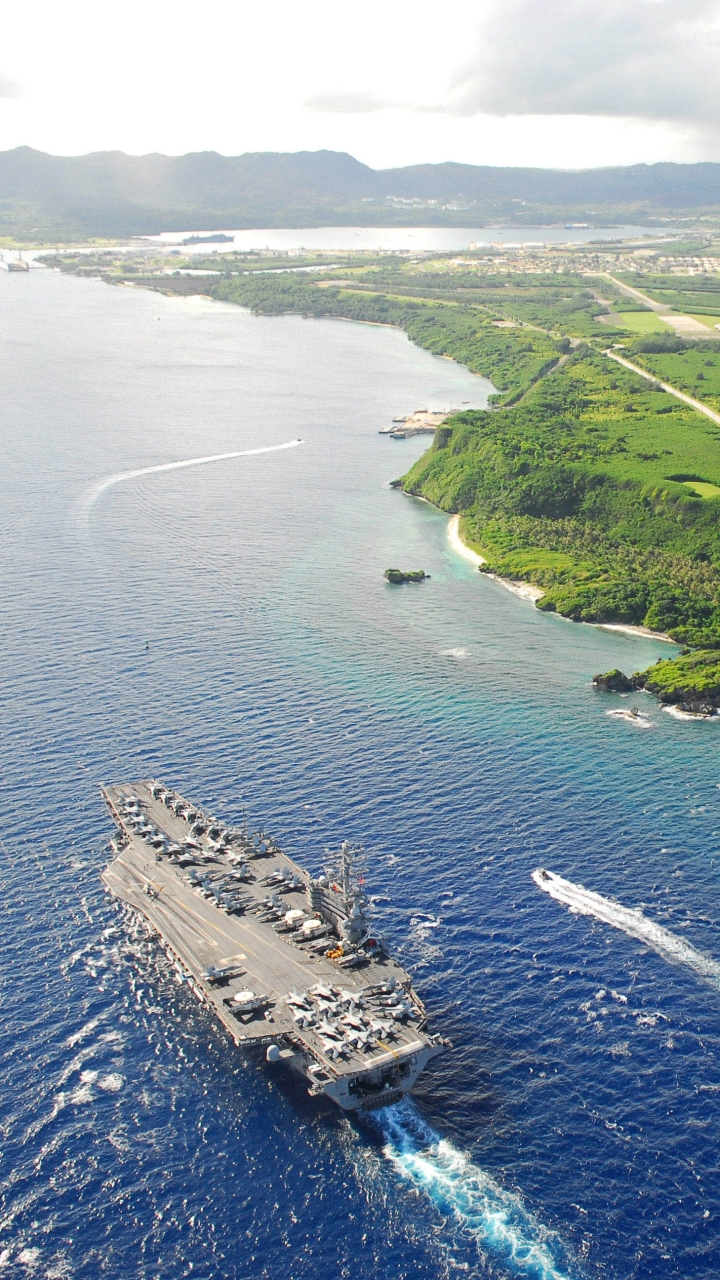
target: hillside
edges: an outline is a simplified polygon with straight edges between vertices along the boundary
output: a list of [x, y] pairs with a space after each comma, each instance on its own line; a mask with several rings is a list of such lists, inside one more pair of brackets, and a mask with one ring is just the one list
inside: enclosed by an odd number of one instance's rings
[[0, 234], [52, 239], [75, 236], [128, 236], [172, 230], [343, 224], [470, 225], [498, 219], [517, 223], [628, 220], [645, 222], [674, 213], [720, 210], [720, 164], [661, 164], [574, 171], [475, 166], [452, 163], [374, 170], [343, 152], [251, 153], [229, 158], [210, 151], [175, 157], [159, 155], [129, 156], [121, 152], [100, 152], [78, 157], [59, 157], [22, 147], [0, 153]]

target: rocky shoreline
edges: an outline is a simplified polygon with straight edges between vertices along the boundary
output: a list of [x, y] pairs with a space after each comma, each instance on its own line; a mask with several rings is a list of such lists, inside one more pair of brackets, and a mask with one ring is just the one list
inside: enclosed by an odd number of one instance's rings
[[616, 668], [594, 676], [593, 683], [599, 691], [621, 693], [643, 690], [654, 695], [663, 706], [671, 706], [686, 714], [705, 718], [715, 716], [720, 712], [720, 651], [701, 650], [693, 652], [686, 651], [677, 658], [668, 660], [659, 659], [652, 667], [628, 676]]

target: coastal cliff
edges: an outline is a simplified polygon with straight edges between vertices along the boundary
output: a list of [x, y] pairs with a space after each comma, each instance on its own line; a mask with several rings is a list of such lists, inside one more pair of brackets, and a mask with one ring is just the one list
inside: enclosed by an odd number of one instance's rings
[[482, 571], [533, 584], [544, 592], [536, 607], [579, 621], [642, 626], [698, 648], [720, 647], [720, 500], [702, 498], [683, 483], [662, 478], [683, 450], [704, 456], [704, 472], [720, 477], [720, 448], [708, 423], [635, 374], [610, 363], [602, 354], [580, 346], [559, 369], [531, 388], [519, 405], [492, 412], [463, 412], [446, 421], [429, 451], [401, 479], [402, 488], [459, 515], [463, 540], [484, 559]]
[[660, 659], [652, 666], [629, 677], [617, 669], [593, 676], [593, 682], [598, 690], [610, 692], [626, 692], [635, 689], [644, 690], [656, 696], [661, 704], [676, 707], [686, 713], [705, 716], [717, 714], [720, 704], [720, 649], [684, 653], [676, 658], [665, 660]]

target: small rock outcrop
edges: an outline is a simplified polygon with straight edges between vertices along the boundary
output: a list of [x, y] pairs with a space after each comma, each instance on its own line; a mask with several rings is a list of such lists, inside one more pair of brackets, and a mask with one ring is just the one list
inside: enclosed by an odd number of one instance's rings
[[412, 571], [402, 571], [392, 568], [385, 571], [384, 576], [388, 582], [395, 585], [399, 585], [405, 583], [414, 583], [423, 581], [430, 576], [422, 570]]
[[593, 683], [598, 690], [613, 692], [631, 692], [636, 686], [632, 679], [627, 676], [618, 669], [612, 669], [605, 673], [598, 674], [593, 677]]

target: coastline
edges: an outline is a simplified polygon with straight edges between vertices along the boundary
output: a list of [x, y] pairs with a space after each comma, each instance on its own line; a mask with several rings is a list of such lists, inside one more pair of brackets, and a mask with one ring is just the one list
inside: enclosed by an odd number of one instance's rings
[[[459, 529], [460, 516], [458, 512], [450, 518], [447, 531], [448, 540], [453, 550], [465, 559], [479, 567], [488, 562], [484, 558], [474, 551], [462, 540]], [[607, 623], [585, 623], [589, 625], [611, 631], [677, 644], [669, 635], [639, 625]], [[535, 602], [543, 597], [544, 591], [531, 583], [509, 579], [491, 573], [485, 575], [520, 597]]]
[[460, 516], [459, 513], [450, 517], [447, 532], [448, 539], [453, 549], [462, 557], [474, 564], [478, 567], [486, 563], [485, 559], [465, 544], [461, 538], [459, 531], [459, 526]]
[[639, 625], [604, 623], [594, 623], [589, 625], [597, 626], [607, 630], [622, 632], [627, 634], [636, 635], [646, 638], [650, 638], [678, 645], [669, 635]]
[[[462, 540], [459, 530], [460, 513], [451, 516], [448, 526], [447, 535], [451, 546], [458, 554], [472, 563], [478, 568], [487, 562], [484, 558], [474, 551]], [[528, 582], [506, 578], [492, 573], [488, 573], [483, 576], [498, 582], [514, 594], [533, 603], [542, 598], [545, 593], [542, 589]]]

